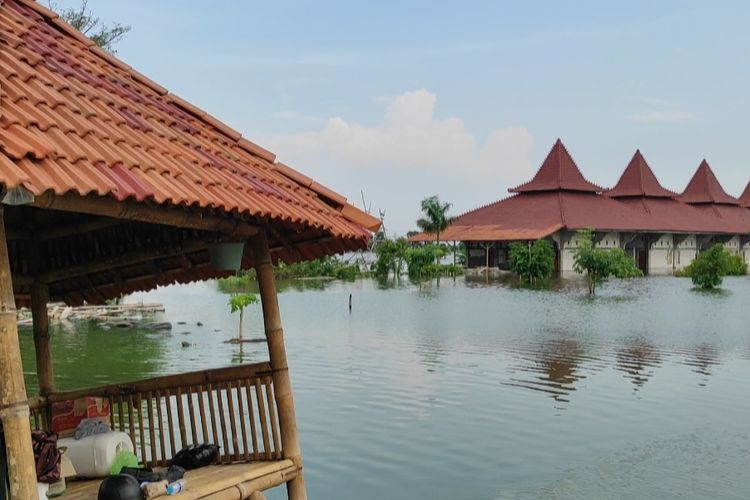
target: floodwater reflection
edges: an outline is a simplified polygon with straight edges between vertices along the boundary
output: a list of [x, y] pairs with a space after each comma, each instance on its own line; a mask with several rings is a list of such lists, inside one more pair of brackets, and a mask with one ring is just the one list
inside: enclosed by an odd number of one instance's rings
[[[750, 310], [745, 303], [750, 293], [750, 278], [727, 278], [724, 295], [695, 293], [689, 280], [651, 278], [606, 284], [592, 300], [580, 282], [560, 280], [550, 291], [519, 287], [510, 280], [456, 279], [416, 286], [406, 280], [383, 287], [371, 280], [279, 283], [282, 312], [310, 497], [408, 500], [421, 498], [524, 499], [676, 498], [694, 500], [709, 498], [748, 498], [750, 459], [748, 376], [750, 372]], [[155, 375], [268, 359], [264, 344], [235, 345], [224, 342], [236, 335], [237, 318], [229, 313], [226, 293], [213, 282], [163, 288], [128, 300], [164, 303], [166, 321], [186, 323], [185, 334], [164, 335], [135, 331], [54, 331], [52, 341], [59, 386], [66, 388]], [[263, 337], [263, 324], [258, 305], [246, 311], [246, 336]], [[31, 379], [34, 356], [30, 329], [21, 329], [24, 362]], [[269, 492], [269, 500], [283, 500], [285, 492]], [[347, 309], [350, 293], [354, 309]]]
[[510, 386], [515, 386], [545, 393], [557, 401], [567, 403], [571, 392], [576, 391], [576, 383], [587, 376], [580, 366], [582, 362], [592, 359], [586, 353], [583, 343], [572, 337], [549, 339], [535, 343], [526, 344], [518, 349], [514, 349], [514, 354], [524, 359], [520, 367], [514, 369], [519, 375], [512, 375], [509, 381], [503, 383]]
[[642, 337], [636, 337], [626, 342], [616, 353], [616, 365], [617, 369], [623, 372], [625, 377], [632, 381], [635, 386], [634, 390], [637, 391], [654, 375], [655, 369], [661, 364], [662, 354], [654, 344]]

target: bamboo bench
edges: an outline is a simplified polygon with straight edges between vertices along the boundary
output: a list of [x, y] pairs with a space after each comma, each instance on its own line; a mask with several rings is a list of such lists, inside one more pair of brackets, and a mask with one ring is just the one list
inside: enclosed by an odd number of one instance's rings
[[[30, 400], [32, 428], [49, 429], [50, 405], [55, 402], [68, 401], [83, 397], [99, 397], [110, 401], [110, 428], [129, 434], [140, 462], [146, 467], [163, 467], [181, 449], [189, 444], [214, 443], [221, 447], [218, 464], [190, 472], [187, 477], [189, 490], [175, 498], [245, 499], [255, 491], [267, 489], [287, 482], [299, 472], [292, 461], [283, 459], [270, 363], [262, 363], [200, 371], [133, 382], [51, 394]], [[95, 498], [100, 481], [80, 481], [72, 480], [65, 498], [76, 499]]]

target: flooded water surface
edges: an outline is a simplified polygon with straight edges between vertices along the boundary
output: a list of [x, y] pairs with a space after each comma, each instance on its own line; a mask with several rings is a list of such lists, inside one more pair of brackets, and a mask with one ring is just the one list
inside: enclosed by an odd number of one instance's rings
[[[595, 299], [588, 298], [580, 282], [562, 283], [555, 291], [529, 290], [461, 278], [423, 285], [382, 288], [372, 281], [299, 283], [285, 288], [280, 296], [310, 497], [322, 499], [707, 499], [750, 499], [750, 278], [727, 279], [722, 292], [708, 294], [691, 291], [688, 279], [654, 278], [609, 283]], [[134, 330], [103, 330], [95, 326], [55, 327], [53, 349], [58, 386], [70, 388], [267, 359], [264, 344], [233, 345], [222, 342], [235, 335], [237, 318], [229, 314], [226, 297], [213, 282], [165, 288], [127, 300], [164, 303], [166, 320], [175, 323], [171, 335]], [[30, 329], [21, 330], [28, 384], [34, 392], [33, 347]], [[260, 308], [249, 309], [246, 336], [262, 336]], [[268, 498], [284, 499], [282, 490]], [[349, 293], [354, 307], [348, 312]]]

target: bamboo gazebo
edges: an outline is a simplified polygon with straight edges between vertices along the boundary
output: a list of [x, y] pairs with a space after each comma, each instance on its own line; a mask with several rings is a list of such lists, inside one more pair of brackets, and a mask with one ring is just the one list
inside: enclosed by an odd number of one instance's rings
[[[11, 499], [35, 499], [36, 481], [30, 438], [31, 427], [47, 428], [51, 403], [89, 396], [109, 399], [112, 427], [130, 434], [140, 460], [148, 466], [164, 465], [185, 444], [210, 441], [222, 446], [220, 464], [195, 472], [184, 498], [245, 499], [254, 492], [286, 483], [289, 499], [306, 499], [300, 447], [272, 265], [277, 260], [289, 262], [363, 248], [379, 221], [348, 204], [346, 199], [276, 160], [274, 156], [205, 112], [174, 95], [98, 47], [43, 6], [31, 0], [0, 0], [0, 311], [0, 422], [6, 445]], [[246, 242], [241, 266], [257, 271], [269, 355], [268, 362], [169, 376], [123, 384], [65, 392], [56, 391], [52, 368], [46, 303], [97, 304], [133, 291], [227, 275], [212, 265], [207, 247], [221, 242]], [[36, 397], [26, 395], [16, 324], [16, 306], [31, 306], [40, 394]], [[95, 498], [97, 483], [73, 482], [66, 498]]]

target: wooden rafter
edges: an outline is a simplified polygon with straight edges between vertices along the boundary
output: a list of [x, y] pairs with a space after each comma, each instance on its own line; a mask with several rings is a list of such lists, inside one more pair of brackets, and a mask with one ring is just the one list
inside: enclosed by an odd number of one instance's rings
[[258, 233], [258, 226], [236, 217], [222, 216], [212, 214], [207, 211], [192, 211], [185, 208], [176, 208], [164, 206], [158, 206], [132, 201], [118, 201], [112, 198], [96, 197], [82, 197], [69, 194], [61, 196], [57, 196], [51, 193], [46, 193], [38, 197], [29, 205], [34, 207], [103, 216], [163, 225], [177, 227], [212, 231], [240, 238], [250, 237]]
[[205, 249], [207, 244], [204, 239], [191, 239], [172, 247], [154, 250], [143, 250], [119, 256], [99, 259], [80, 265], [72, 266], [43, 273], [37, 277], [42, 283], [53, 283], [67, 279], [96, 273], [171, 257], [183, 254], [194, 253]]

